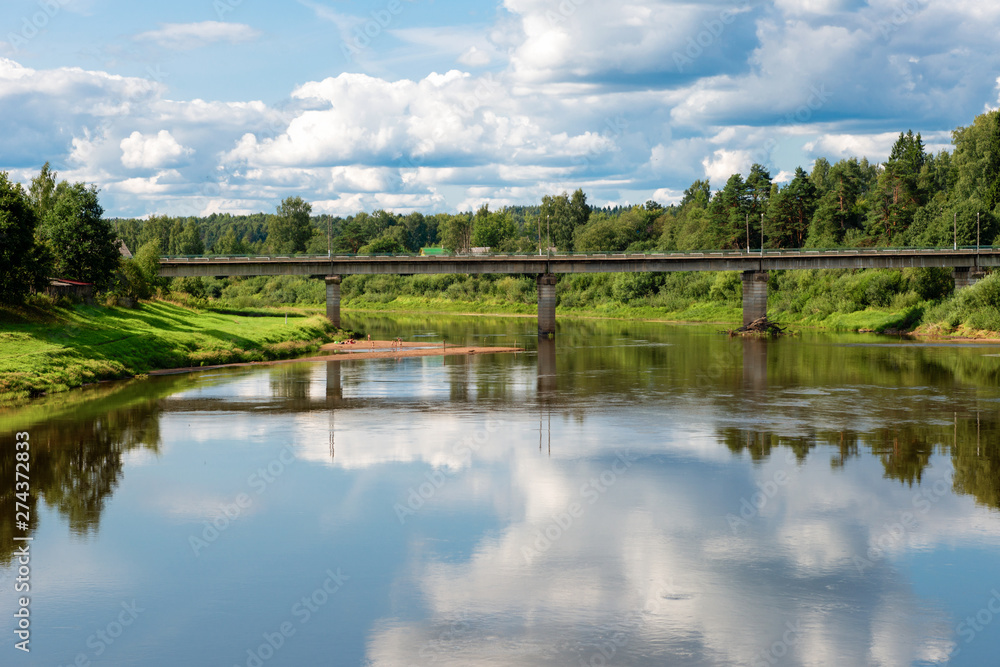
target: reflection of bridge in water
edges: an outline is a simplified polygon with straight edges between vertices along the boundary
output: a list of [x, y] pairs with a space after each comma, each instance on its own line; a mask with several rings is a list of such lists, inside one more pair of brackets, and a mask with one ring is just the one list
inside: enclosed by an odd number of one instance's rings
[[760, 252], [738, 251], [651, 254], [623, 253], [558, 254], [551, 256], [508, 255], [419, 257], [415, 256], [229, 257], [200, 257], [164, 258], [160, 260], [161, 275], [165, 277], [224, 277], [294, 275], [324, 277], [327, 285], [327, 315], [336, 326], [340, 326], [340, 292], [342, 275], [483, 274], [517, 274], [537, 276], [538, 300], [538, 334], [546, 337], [555, 333], [556, 282], [558, 274], [581, 273], [725, 271], [742, 271], [744, 324], [766, 315], [768, 272], [772, 270], [904, 268], [952, 267], [956, 289], [972, 284], [984, 275], [983, 268], [1000, 266], [1000, 248], [942, 249], [765, 250]]

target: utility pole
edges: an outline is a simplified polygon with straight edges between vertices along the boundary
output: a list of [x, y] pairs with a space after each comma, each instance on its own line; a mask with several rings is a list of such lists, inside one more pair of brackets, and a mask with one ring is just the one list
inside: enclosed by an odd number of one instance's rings
[[546, 251], [547, 257], [551, 257], [551, 232], [550, 219], [548, 215], [546, 216], [547, 226], [547, 247]]
[[328, 258], [332, 256], [332, 238], [331, 234], [332, 226], [332, 220], [328, 219]]
[[761, 249], [760, 253], [763, 258], [764, 252], [764, 212], [761, 215]]
[[749, 254], [750, 248], [750, 243], [749, 220], [749, 214], [746, 214], [746, 226], [747, 246], [747, 250]]
[[538, 250], [540, 257], [542, 254], [541, 242], [540, 229], [540, 215], [536, 220], [537, 224]]
[[953, 249], [957, 251], [957, 212], [955, 212], [954, 215], [954, 244]]

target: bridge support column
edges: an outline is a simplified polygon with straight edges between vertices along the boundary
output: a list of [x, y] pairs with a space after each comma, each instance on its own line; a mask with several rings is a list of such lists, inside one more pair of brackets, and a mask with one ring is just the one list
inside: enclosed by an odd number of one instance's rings
[[768, 271], [743, 271], [742, 276], [743, 298], [743, 324], [747, 325], [760, 318], [766, 317], [767, 309], [767, 295]]
[[538, 303], [538, 336], [547, 338], [555, 334], [556, 281], [556, 276], [551, 274], [540, 274], [537, 279]]
[[340, 328], [341, 324], [340, 309], [340, 296], [341, 276], [330, 276], [325, 278], [326, 286], [326, 313], [327, 317], [335, 327]]
[[985, 271], [977, 267], [956, 267], [953, 271], [954, 286], [956, 291], [975, 284], [985, 276]]

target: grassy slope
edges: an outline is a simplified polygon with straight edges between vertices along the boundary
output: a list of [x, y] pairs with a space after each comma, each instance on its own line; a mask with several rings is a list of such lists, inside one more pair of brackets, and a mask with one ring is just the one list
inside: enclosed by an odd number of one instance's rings
[[245, 317], [234, 314], [192, 309], [171, 303], [156, 301], [133, 309], [86, 306], [48, 310], [0, 311], [0, 402], [48, 392], [60, 391], [99, 380], [128, 377], [155, 369], [291, 357], [315, 350], [319, 344], [332, 339], [329, 323], [319, 314], [306, 317], [297, 314], [286, 321], [283, 315]]

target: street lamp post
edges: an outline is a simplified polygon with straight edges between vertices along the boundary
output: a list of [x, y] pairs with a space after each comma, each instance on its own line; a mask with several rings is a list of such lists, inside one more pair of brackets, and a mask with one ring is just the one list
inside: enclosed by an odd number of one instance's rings
[[546, 251], [547, 257], [551, 257], [551, 232], [550, 219], [548, 215], [546, 216], [547, 226], [547, 247]]
[[764, 212], [761, 215], [761, 251], [760, 253], [763, 258], [764, 252]]

